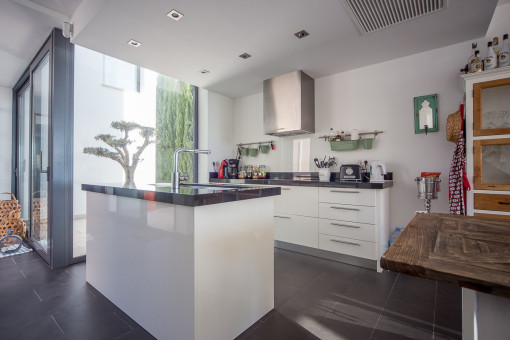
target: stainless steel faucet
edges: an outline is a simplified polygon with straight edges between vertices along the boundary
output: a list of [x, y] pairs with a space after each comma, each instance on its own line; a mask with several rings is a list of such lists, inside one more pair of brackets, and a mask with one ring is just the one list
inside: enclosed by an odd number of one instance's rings
[[211, 150], [191, 149], [186, 149], [180, 148], [175, 150], [174, 155], [174, 170], [171, 174], [171, 185], [173, 189], [179, 189], [179, 187], [181, 179], [180, 175], [178, 171], [178, 157], [179, 153], [183, 152], [196, 153], [207, 154], [211, 154]]

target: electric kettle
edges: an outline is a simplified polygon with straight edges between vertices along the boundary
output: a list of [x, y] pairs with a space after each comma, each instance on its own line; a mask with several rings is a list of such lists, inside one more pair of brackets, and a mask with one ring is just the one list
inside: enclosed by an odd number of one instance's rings
[[375, 160], [377, 161], [372, 161], [370, 165], [370, 182], [384, 182], [384, 176], [386, 173], [386, 169], [385, 164], [381, 161]]

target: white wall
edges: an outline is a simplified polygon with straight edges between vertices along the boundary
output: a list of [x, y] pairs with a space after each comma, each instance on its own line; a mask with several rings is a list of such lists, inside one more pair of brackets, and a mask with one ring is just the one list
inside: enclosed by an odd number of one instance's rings
[[236, 142], [234, 138], [234, 100], [225, 96], [203, 89], [199, 89], [199, 148], [204, 149], [209, 149], [212, 151], [210, 155], [199, 155], [199, 182], [207, 182], [209, 176], [208, 172], [212, 171], [212, 162], [221, 162], [223, 159], [236, 158], [235, 147]]
[[[0, 192], [11, 192], [11, 174], [12, 134], [12, 91], [10, 88], [0, 87]], [[0, 199], [9, 199], [2, 196]]]
[[[338, 162], [345, 164], [365, 160], [381, 160], [386, 163], [387, 169], [394, 172], [394, 185], [391, 191], [391, 215], [392, 227], [405, 226], [417, 210], [423, 210], [423, 201], [418, 199], [414, 179], [423, 171], [441, 171], [442, 187], [438, 200], [432, 201], [432, 210], [438, 212], [448, 212], [448, 172], [454, 149], [454, 144], [446, 141], [445, 130], [447, 116], [456, 111], [463, 97], [459, 84], [459, 69], [465, 65], [470, 52], [471, 41], [462, 43], [318, 79], [315, 83], [316, 117], [316, 134], [307, 136], [277, 138], [277, 151], [251, 159], [245, 158], [246, 164], [267, 163], [271, 171], [291, 171], [292, 140], [298, 138], [311, 138], [311, 148], [310, 163], [314, 157], [335, 156]], [[262, 133], [262, 93], [235, 99], [235, 140], [254, 141], [275, 138]], [[328, 133], [330, 128], [348, 131], [356, 129], [363, 131], [384, 130], [383, 134], [377, 137], [371, 150], [359, 149], [355, 151], [341, 152], [330, 151], [329, 144], [317, 137]], [[438, 93], [439, 133], [414, 134], [413, 97]], [[476, 40], [484, 56], [486, 42], [494, 36], [501, 36], [510, 31], [510, 27], [505, 18], [510, 17], [510, 3], [498, 7], [486, 38]]]

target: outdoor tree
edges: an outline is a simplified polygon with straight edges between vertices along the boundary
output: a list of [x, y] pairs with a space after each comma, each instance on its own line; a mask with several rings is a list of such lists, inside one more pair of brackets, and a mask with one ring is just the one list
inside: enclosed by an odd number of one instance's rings
[[[170, 182], [170, 176], [173, 169], [173, 154], [176, 149], [181, 148], [194, 148], [193, 140], [193, 125], [194, 105], [193, 86], [171, 78], [159, 74], [157, 82], [156, 95], [156, 126], [158, 141], [156, 148], [156, 182]], [[179, 172], [187, 175], [191, 180], [193, 173], [193, 161], [192, 154], [181, 154], [179, 161]]]
[[[113, 121], [110, 127], [123, 133], [123, 137], [117, 137], [110, 134], [98, 134], [95, 139], [103, 142], [114, 150], [103, 147], [85, 147], [83, 151], [85, 154], [89, 154], [101, 157], [109, 158], [119, 163], [123, 168], [125, 176], [124, 187], [134, 187], [134, 174], [139, 162], [143, 160], [140, 157], [146, 147], [155, 142], [155, 129], [151, 127], [142, 126], [134, 122], [118, 121]], [[138, 130], [140, 135], [143, 139], [142, 145], [137, 146], [135, 152], [130, 156], [129, 146], [135, 142], [129, 138], [130, 131]]]

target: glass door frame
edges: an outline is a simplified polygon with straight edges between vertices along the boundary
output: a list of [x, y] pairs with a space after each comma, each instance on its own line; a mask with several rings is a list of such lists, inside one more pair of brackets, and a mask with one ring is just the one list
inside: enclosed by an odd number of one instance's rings
[[[70, 43], [69, 39], [64, 38], [61, 30], [55, 28], [38, 52], [18, 82], [13, 89], [13, 146], [12, 158], [13, 162], [12, 185], [13, 192], [17, 195], [19, 186], [18, 165], [19, 156], [18, 115], [17, 95], [22, 87], [27, 81], [31, 88], [31, 105], [33, 101], [33, 84], [32, 74], [47, 54], [49, 54], [50, 72], [49, 115], [49, 132], [48, 137], [49, 155], [48, 216], [49, 222], [48, 227], [49, 239], [47, 252], [35, 242], [31, 241], [30, 234], [27, 238], [28, 242], [45, 261], [53, 268], [63, 267], [73, 263], [83, 261], [84, 257], [74, 258], [72, 253], [73, 235], [72, 225], [73, 199], [72, 193], [73, 187], [73, 122], [74, 86], [73, 82], [74, 52], [74, 45]], [[30, 162], [32, 162], [32, 140], [30, 144]], [[31, 107], [31, 120], [33, 120], [33, 107]], [[34, 180], [31, 172], [30, 181]], [[30, 210], [32, 210], [33, 203], [31, 201]], [[32, 130], [30, 135], [32, 139]]]
[[[22, 156], [20, 152], [21, 140], [23, 136], [20, 133], [21, 120], [20, 109], [20, 98], [28, 89], [29, 91], [30, 100], [29, 101], [31, 106], [31, 87], [28, 72], [18, 81], [18, 84], [13, 89], [13, 100], [12, 139], [13, 150], [12, 151], [12, 159], [11, 192], [15, 194], [17, 199], [22, 203], [21, 196], [22, 198], [20, 186], [21, 178], [19, 163], [20, 164]], [[27, 228], [28, 230], [31, 219], [31, 196], [28, 197], [28, 206], [24, 208], [27, 209]], [[28, 192], [31, 192], [31, 167], [27, 165], [28, 177], [29, 181], [28, 186]], [[29, 114], [28, 135], [31, 136], [31, 107], [29, 109]], [[28, 144], [28, 157], [27, 162], [28, 164], [31, 156], [31, 141]]]

